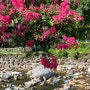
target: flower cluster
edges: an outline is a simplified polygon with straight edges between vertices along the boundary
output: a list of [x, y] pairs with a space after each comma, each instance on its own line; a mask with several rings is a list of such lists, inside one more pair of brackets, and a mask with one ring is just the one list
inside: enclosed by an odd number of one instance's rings
[[43, 32], [42, 36], [39, 37], [39, 40], [42, 41], [46, 39], [47, 37], [51, 35], [51, 37], [55, 37], [56, 35], [56, 28], [55, 27], [51, 27], [50, 29], [43, 30]]
[[2, 0], [0, 0], [0, 15], [6, 8], [6, 7]]
[[65, 43], [57, 44], [57, 46], [56, 46], [58, 50], [67, 49], [69, 49], [73, 47], [74, 45], [77, 50], [78, 44], [75, 38], [76, 37], [71, 37], [63, 36], [63, 39]]
[[75, 11], [70, 9], [70, 3], [71, 5], [70, 0], [64, 0], [64, 2], [62, 2], [59, 6], [55, 7], [57, 8], [58, 15], [56, 15], [52, 16], [52, 18], [56, 24], [63, 21], [65, 18], [68, 19], [70, 19], [73, 15], [73, 19], [77, 21], [82, 21], [84, 19], [81, 15], [80, 17], [79, 14]]
[[70, 49], [71, 48], [74, 46], [77, 48], [78, 44], [75, 38], [76, 37], [71, 37], [63, 36], [64, 41], [66, 42]]
[[50, 60], [44, 57], [43, 59], [42, 57], [41, 64], [45, 66], [44, 67], [52, 69], [54, 69], [58, 66], [57, 59], [54, 57], [56, 56], [50, 55], [51, 60], [50, 58]]
[[58, 50], [67, 49], [70, 47], [66, 44], [64, 43], [60, 44], [56, 44], [58, 45], [56, 46]]
[[33, 48], [34, 44], [34, 40], [30, 40], [26, 42], [26, 46], [30, 48]]
[[40, 14], [35, 12], [26, 12], [24, 13], [25, 21], [29, 22], [28, 21], [36, 20], [40, 18]]
[[3, 16], [4, 15], [0, 15], [0, 22], [1, 20], [2, 24], [6, 25], [4, 24], [8, 25], [6, 24], [11, 24], [11, 20], [9, 15]]

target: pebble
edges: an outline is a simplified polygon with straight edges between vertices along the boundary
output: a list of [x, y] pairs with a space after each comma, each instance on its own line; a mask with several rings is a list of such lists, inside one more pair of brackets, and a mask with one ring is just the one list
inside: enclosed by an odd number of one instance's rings
[[25, 87], [30, 87], [38, 83], [34, 81], [29, 81], [24, 83], [25, 85]]
[[87, 70], [90, 75], [90, 66]]
[[90, 90], [90, 86], [86, 86], [85, 88], [86, 90]]

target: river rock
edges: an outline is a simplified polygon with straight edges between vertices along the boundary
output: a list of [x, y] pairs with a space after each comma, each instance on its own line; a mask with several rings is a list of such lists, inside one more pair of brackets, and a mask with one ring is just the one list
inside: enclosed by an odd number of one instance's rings
[[48, 79], [54, 75], [54, 71], [48, 68], [46, 68], [42, 65], [38, 66], [35, 68], [31, 70], [32, 74], [32, 77], [37, 78], [41, 78], [46, 77], [44, 78]]
[[29, 81], [24, 83], [25, 85], [25, 87], [29, 87], [33, 86], [37, 84], [37, 82], [33, 81]]
[[60, 79], [56, 77], [55, 76], [50, 84], [53, 85], [58, 82], [60, 81]]
[[11, 88], [7, 88], [4, 90], [13, 90]]
[[3, 74], [2, 78], [9, 79], [13, 78], [12, 77], [12, 75], [6, 73], [4, 74]]

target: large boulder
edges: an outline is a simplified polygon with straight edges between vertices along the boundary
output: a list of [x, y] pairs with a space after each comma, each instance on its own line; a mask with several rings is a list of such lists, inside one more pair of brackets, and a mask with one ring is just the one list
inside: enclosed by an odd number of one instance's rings
[[46, 68], [42, 65], [38, 66], [33, 69], [32, 68], [31, 74], [32, 72], [32, 77], [35, 78], [43, 78], [44, 76], [45, 79], [49, 79], [50, 78], [54, 75], [54, 71], [48, 68]]

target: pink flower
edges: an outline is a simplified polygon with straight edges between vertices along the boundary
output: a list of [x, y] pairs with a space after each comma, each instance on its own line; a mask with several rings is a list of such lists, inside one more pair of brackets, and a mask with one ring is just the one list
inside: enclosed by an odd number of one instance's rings
[[0, 1], [0, 13], [2, 13], [6, 8], [5, 3], [4, 5], [3, 1]]
[[33, 48], [34, 44], [34, 40], [30, 40], [26, 42], [26, 46], [30, 48]]
[[12, 37], [11, 33], [7, 33], [6, 36], [8, 39], [12, 38]]
[[64, 17], [64, 14], [60, 14], [56, 16], [52, 16], [53, 21], [57, 24], [60, 22], [62, 22]]
[[6, 42], [6, 35], [4, 33], [1, 37], [0, 35], [0, 42]]
[[84, 17], [83, 16], [79, 16], [78, 19], [78, 21], [83, 21], [84, 19]]
[[6, 25], [2, 25], [0, 28], [2, 32], [5, 32], [7, 30], [7, 26]]
[[19, 8], [19, 7], [23, 7], [24, 5], [24, 0], [11, 0], [12, 3], [14, 7]]
[[50, 35], [50, 31], [49, 30], [45, 30], [43, 34], [43, 38], [45, 39], [46, 38]]
[[40, 9], [44, 9], [45, 7], [44, 3], [43, 5], [42, 3], [40, 6]]
[[71, 37], [63, 36], [63, 40], [67, 43], [68, 47], [70, 48], [74, 46], [75, 46], [77, 49], [78, 45], [76, 41], [75, 37]]
[[[52, 60], [51, 66], [53, 69], [57, 68], [58, 65], [57, 60], [55, 56], [51, 54], [50, 56]], [[52, 66], [53, 64], [53, 68]]]
[[63, 38], [64, 41], [67, 41], [68, 37], [64, 35]]
[[27, 22], [32, 20], [32, 16], [33, 18], [32, 13], [33, 12], [25, 12], [25, 21], [27, 21]]
[[41, 10], [40, 9], [39, 7], [35, 6], [34, 5], [34, 10], [37, 11]]
[[7, 16], [1, 16], [0, 20], [1, 20], [2, 23], [6, 25], [7, 24], [11, 24], [11, 20], [9, 15], [5, 15]]
[[76, 49], [78, 45], [76, 41], [75, 37], [70, 37], [70, 39], [69, 37], [67, 41], [69, 44], [70, 49], [71, 47], [76, 46]]
[[12, 15], [15, 11], [16, 10], [11, 8], [9, 14], [10, 15]]
[[46, 9], [44, 4], [41, 4], [40, 6], [40, 10], [43, 10], [41, 11], [46, 12]]
[[78, 7], [80, 4], [80, 0], [76, 0], [75, 3]]
[[36, 20], [40, 18], [40, 14], [35, 12], [25, 12], [24, 15], [25, 19], [27, 22], [32, 20]]
[[41, 37], [40, 35], [38, 39], [41, 41], [45, 40], [51, 33], [50, 30], [46, 29], [48, 30], [43, 30], [43, 33]]
[[51, 27], [50, 30], [51, 33], [54, 38], [56, 35], [56, 28], [55, 27]]
[[35, 12], [32, 12], [33, 18], [33, 20], [36, 20], [40, 18], [40, 14]]
[[54, 0], [55, 5], [56, 4], [59, 4], [59, 0]]
[[17, 27], [18, 31], [19, 31], [23, 30], [21, 28], [21, 24], [18, 24]]
[[41, 64], [45, 66], [43, 67], [50, 68], [50, 61], [49, 63], [48, 59], [44, 58], [41, 59]]
[[58, 65], [57, 61], [55, 57], [55, 55], [54, 57], [51, 53], [50, 58], [51, 56], [51, 61], [50, 61], [44, 57], [44, 58], [41, 59], [41, 64], [45, 66], [44, 67], [52, 69], [56, 69]]
[[68, 49], [70, 47], [66, 44], [62, 43], [63, 44], [57, 44], [57, 49], [60, 50], [64, 49]]
[[20, 36], [23, 38], [25, 37], [25, 32], [21, 32]]
[[54, 7], [54, 6], [55, 5], [51, 4], [48, 9], [48, 11], [51, 11], [49, 12], [53, 11]]

